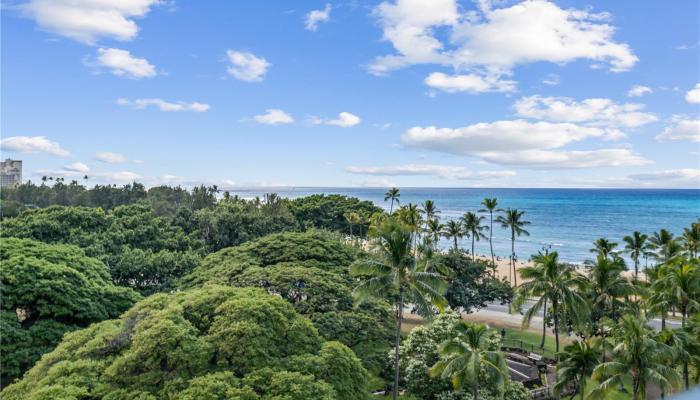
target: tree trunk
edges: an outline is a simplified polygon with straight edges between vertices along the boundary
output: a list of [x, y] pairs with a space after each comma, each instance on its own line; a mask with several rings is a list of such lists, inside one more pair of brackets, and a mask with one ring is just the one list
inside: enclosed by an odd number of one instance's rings
[[546, 322], [547, 302], [547, 297], [545, 296], [543, 311], [543, 321], [542, 336], [540, 348], [544, 350], [545, 345], [546, 331]]
[[472, 261], [475, 261], [475, 255], [474, 251], [475, 247], [475, 238], [473, 234], [472, 235], [472, 244], [471, 248], [472, 254]]
[[584, 400], [585, 388], [585, 376], [583, 373], [581, 376], [581, 381], [580, 396], [580, 400]]
[[455, 236], [453, 237], [454, 243], [454, 250], [457, 251], [458, 247], [457, 240], [457, 236]]
[[[689, 376], [688, 361], [686, 360], [683, 364], [683, 375], [685, 390], [687, 391], [689, 388]], [[681, 307], [682, 319], [682, 330], [685, 330], [686, 320], [687, 307], [685, 305]]]
[[393, 208], [394, 200], [392, 197], [391, 201], [390, 210], [390, 214], [394, 213], [393, 212]]
[[495, 276], [495, 260], [492, 242], [493, 222], [493, 213], [494, 212], [490, 211], [490, 229], [489, 240], [492, 263], [494, 267], [494, 278]]
[[475, 383], [472, 387], [473, 400], [478, 400], [478, 383]]
[[397, 325], [395, 343], [395, 370], [394, 383], [392, 393], [392, 400], [398, 400], [398, 391], [400, 371], [399, 372], [400, 351], [399, 351], [401, 336], [401, 330], [403, 311], [403, 289], [400, 289], [399, 300], [397, 312]]
[[515, 255], [514, 245], [515, 237], [515, 232], [516, 231], [512, 230], [512, 254], [511, 259], [512, 263], [514, 283], [514, 287], [517, 287], [517, 275]]
[[556, 351], [558, 354], [559, 350], [559, 336], [558, 315], [558, 305], [556, 301], [553, 301], [552, 306], [552, 307], [554, 322], [555, 339], [556, 345]]

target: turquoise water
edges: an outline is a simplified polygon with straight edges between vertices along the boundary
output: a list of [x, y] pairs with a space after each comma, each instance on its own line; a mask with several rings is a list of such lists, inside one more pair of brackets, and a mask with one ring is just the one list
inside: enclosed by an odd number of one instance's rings
[[[532, 223], [527, 227], [530, 237], [520, 237], [516, 242], [516, 251], [519, 259], [526, 259], [546, 245], [557, 251], [563, 260], [578, 263], [590, 258], [592, 242], [598, 238], [603, 237], [622, 243], [622, 237], [636, 230], [649, 234], [665, 227], [677, 235], [700, 216], [700, 190], [565, 189], [452, 189], [430, 188], [401, 188], [400, 204], [415, 203], [419, 204], [428, 199], [433, 200], [441, 212], [441, 220], [456, 219], [466, 211], [478, 211], [483, 197], [496, 197], [501, 208], [515, 208], [525, 211], [525, 219]], [[247, 198], [261, 195], [267, 192], [276, 192], [282, 196], [291, 198], [319, 193], [348, 195], [371, 201], [380, 206], [388, 209], [389, 203], [383, 201], [386, 189], [354, 188], [278, 188], [258, 189], [231, 192]], [[506, 258], [509, 253], [510, 243], [508, 231], [494, 225], [493, 240], [496, 254]], [[488, 254], [488, 241], [477, 242], [477, 254]], [[462, 244], [467, 247], [471, 244], [466, 238]]]

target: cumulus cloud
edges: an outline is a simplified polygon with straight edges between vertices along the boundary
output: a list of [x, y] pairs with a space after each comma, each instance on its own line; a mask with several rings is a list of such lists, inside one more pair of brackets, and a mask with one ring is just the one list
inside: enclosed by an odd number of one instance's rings
[[65, 170], [82, 174], [89, 173], [90, 169], [87, 165], [81, 162], [75, 162], [64, 167]]
[[293, 123], [294, 121], [293, 116], [280, 109], [267, 109], [265, 114], [253, 116], [254, 120], [262, 124], [272, 125]]
[[672, 119], [672, 125], [665, 128], [663, 132], [655, 137], [657, 141], [681, 141], [700, 142], [700, 119], [689, 119], [679, 116], [674, 116]]
[[227, 70], [228, 73], [236, 78], [236, 79], [249, 82], [258, 82], [263, 80], [267, 71], [271, 65], [265, 58], [258, 57], [251, 53], [232, 50], [227, 50], [227, 55], [230, 65]]
[[129, 106], [138, 109], [144, 109], [150, 106], [157, 107], [160, 111], [169, 112], [185, 111], [194, 112], [204, 112], [210, 109], [209, 105], [204, 103], [194, 102], [189, 103], [181, 101], [173, 102], [169, 102], [159, 98], [143, 98], [131, 100], [123, 98], [117, 99], [117, 104], [124, 106]]
[[596, 98], [586, 99], [579, 102], [567, 97], [546, 97], [535, 95], [519, 99], [514, 105], [517, 115], [524, 117], [536, 119], [560, 122], [586, 123], [595, 126], [601, 126], [631, 128], [636, 128], [657, 121], [657, 116], [643, 111], [645, 105], [628, 103], [620, 105], [609, 99], [603, 98]]
[[139, 58], [132, 56], [130, 52], [126, 50], [111, 48], [99, 48], [97, 51], [97, 59], [93, 62], [89, 62], [88, 65], [94, 65], [95, 67], [108, 69], [114, 76], [124, 77], [134, 79], [149, 78], [157, 75], [155, 66], [151, 64], [144, 58]]
[[[492, 7], [492, 2], [481, 0], [479, 10], [462, 12], [456, 0], [435, 0], [431, 1], [397, 0], [393, 2], [384, 2], [375, 8], [373, 13], [378, 19], [383, 31], [383, 39], [394, 46], [396, 53], [377, 57], [369, 66], [369, 72], [376, 74], [385, 74], [397, 69], [418, 64], [435, 64], [453, 67], [458, 72], [466, 71], [484, 77], [510, 75], [516, 65], [538, 62], [550, 62], [560, 65], [576, 60], [585, 59], [593, 61], [596, 65], [607, 64], [610, 71], [619, 72], [631, 69], [638, 60], [628, 45], [614, 40], [615, 28], [606, 23], [610, 16], [603, 13], [593, 13], [588, 10], [562, 9], [552, 2], [541, 0], [530, 0], [499, 8]], [[438, 30], [447, 32], [448, 41], [441, 40], [436, 34]]]
[[331, 9], [331, 5], [327, 3], [323, 10], [313, 10], [305, 15], [305, 29], [312, 31], [316, 31], [320, 23], [327, 22], [330, 18]]
[[695, 104], [700, 104], [700, 83], [697, 83], [695, 87], [687, 92], [685, 98], [688, 103]]
[[127, 157], [122, 154], [111, 152], [103, 151], [101, 152], [97, 152], [94, 157], [96, 160], [107, 163], [114, 164], [123, 163], [127, 161]]
[[518, 166], [536, 169], [570, 169], [604, 167], [636, 166], [650, 164], [649, 160], [629, 149], [620, 148], [606, 149], [584, 151], [561, 151], [531, 150], [508, 153], [488, 152], [481, 154], [482, 158], [488, 162], [503, 165]]
[[454, 166], [423, 164], [408, 164], [404, 165], [379, 167], [366, 167], [350, 166], [345, 169], [349, 173], [357, 174], [383, 176], [435, 176], [441, 178], [453, 180], [479, 180], [510, 177], [517, 174], [513, 171], [472, 171], [464, 167]]
[[308, 122], [315, 125], [323, 124], [337, 126], [344, 128], [352, 127], [361, 123], [361, 118], [358, 116], [348, 112], [340, 112], [337, 119], [324, 119], [317, 117], [311, 117]]
[[66, 157], [70, 155], [68, 151], [64, 149], [56, 142], [50, 140], [44, 136], [14, 136], [0, 140], [0, 149], [7, 151], [11, 151], [23, 153], [45, 153], [55, 155], [61, 157]]
[[138, 27], [134, 19], [146, 16], [153, 5], [159, 4], [162, 0], [98, 0], [31, 0], [18, 6], [24, 15], [35, 20], [38, 25], [43, 29], [86, 44], [94, 44], [100, 37], [125, 41], [133, 39], [138, 33]]
[[512, 92], [516, 90], [517, 82], [510, 80], [502, 80], [495, 76], [483, 76], [476, 74], [467, 74], [449, 75], [438, 72], [433, 72], [425, 78], [424, 83], [428, 86], [450, 93], [463, 92], [475, 93], [492, 92]]
[[640, 85], [634, 85], [627, 93], [628, 97], [640, 97], [646, 94], [654, 93], [652, 89], [646, 86]]

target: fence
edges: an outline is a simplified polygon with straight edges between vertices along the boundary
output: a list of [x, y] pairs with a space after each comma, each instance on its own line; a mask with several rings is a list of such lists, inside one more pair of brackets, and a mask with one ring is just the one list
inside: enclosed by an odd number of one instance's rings
[[549, 350], [540, 348], [540, 346], [525, 341], [521, 339], [508, 339], [506, 338], [501, 341], [503, 347], [520, 350], [525, 353], [533, 353], [541, 356], [545, 359], [552, 360], [554, 359], [554, 352]]

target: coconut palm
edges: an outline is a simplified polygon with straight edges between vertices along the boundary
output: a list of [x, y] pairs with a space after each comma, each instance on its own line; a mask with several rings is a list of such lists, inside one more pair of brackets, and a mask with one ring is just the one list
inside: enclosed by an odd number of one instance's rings
[[439, 222], [439, 220], [434, 218], [427, 221], [426, 231], [434, 244], [438, 243], [444, 229], [444, 225]]
[[[539, 298], [524, 314], [522, 323], [523, 327], [529, 327], [532, 317], [544, 308], [542, 315], [546, 315], [546, 302], [550, 302], [554, 326], [556, 351], [559, 352], [559, 318], [562, 308], [566, 309], [568, 315], [576, 324], [584, 321], [589, 314], [589, 306], [581, 293], [586, 284], [585, 278], [568, 265], [559, 262], [557, 251], [547, 254], [539, 253], [533, 257], [533, 265], [520, 269], [521, 279], [528, 280], [518, 287], [513, 305], [518, 310], [528, 298]], [[546, 327], [545, 322], [543, 322], [543, 343]]]
[[612, 242], [605, 238], [598, 238], [594, 243], [594, 248], [590, 249], [590, 253], [595, 253], [602, 256], [607, 259], [610, 255], [614, 254], [614, 250], [619, 244], [615, 242]]
[[648, 241], [648, 236], [637, 231], [636, 231], [630, 236], [626, 236], [622, 239], [625, 243], [625, 250], [631, 257], [634, 263], [634, 279], [636, 282], [638, 275], [638, 270], [640, 257], [644, 256], [650, 252], [650, 244]]
[[479, 241], [483, 236], [483, 231], [490, 228], [481, 224], [485, 217], [478, 215], [472, 212], [466, 212], [461, 218], [462, 223], [463, 227], [467, 233], [467, 236], [471, 236], [472, 243], [471, 246], [472, 260], [475, 260], [475, 241]]
[[689, 370], [688, 366], [692, 363], [696, 365], [700, 362], [700, 345], [691, 332], [681, 329], [664, 329], [658, 333], [657, 340], [664, 344], [668, 345], [671, 349], [672, 355], [669, 365], [683, 365], [683, 380], [685, 389], [688, 390], [689, 386]]
[[523, 220], [524, 211], [520, 211], [516, 209], [506, 209], [501, 211], [505, 214], [497, 217], [496, 222], [501, 224], [502, 228], [506, 229], [510, 229], [511, 235], [511, 260], [513, 276], [513, 283], [517, 288], [516, 257], [514, 244], [516, 236], [518, 237], [522, 235], [529, 236], [529, 232], [523, 228], [524, 226], [529, 225], [531, 222]]
[[493, 227], [493, 214], [497, 207], [498, 203], [496, 198], [486, 198], [480, 203], [485, 207], [478, 212], [488, 212], [490, 217], [489, 234], [489, 243], [491, 256], [493, 265], [495, 270], [495, 258], [494, 254], [492, 241]]
[[348, 223], [349, 227], [349, 231], [351, 238], [353, 235], [353, 226], [357, 223], [359, 219], [359, 215], [355, 212], [349, 212], [344, 215], [345, 218]]
[[697, 258], [700, 245], [700, 219], [698, 222], [692, 223], [690, 228], [685, 228], [681, 239], [683, 241], [685, 249], [690, 257]]
[[432, 309], [433, 304], [441, 310], [447, 302], [443, 296], [448, 286], [440, 274], [432, 272], [418, 271], [417, 264], [412, 247], [414, 231], [413, 227], [407, 225], [397, 218], [389, 217], [373, 229], [374, 245], [373, 257], [359, 261], [351, 265], [350, 272], [352, 276], [364, 278], [353, 291], [359, 301], [363, 301], [373, 297], [385, 298], [390, 295], [396, 310], [395, 369], [393, 392], [393, 399], [397, 400], [399, 377], [399, 348], [404, 305], [408, 302], [415, 305], [420, 311], [427, 312]]
[[445, 379], [450, 379], [457, 392], [466, 386], [471, 388], [473, 399], [477, 400], [479, 383], [482, 373], [486, 374], [497, 387], [502, 387], [506, 379], [508, 370], [503, 353], [493, 348], [489, 341], [489, 330], [487, 326], [482, 324], [473, 324], [462, 320], [455, 326], [456, 336], [440, 344], [439, 352], [442, 358], [430, 369], [431, 376], [439, 376]]
[[391, 201], [390, 208], [390, 213], [393, 213], [393, 209], [394, 203], [400, 204], [400, 193], [398, 188], [396, 187], [391, 187], [385, 194], [384, 200], [385, 202], [390, 200]]
[[700, 311], [700, 262], [696, 259], [692, 259], [678, 258], [661, 267], [659, 271], [658, 279], [651, 285], [651, 290], [656, 293], [665, 293], [672, 306], [676, 307], [681, 312], [682, 322], [682, 327], [685, 328], [686, 324], [686, 319], [690, 313]]
[[416, 249], [421, 230], [422, 222], [422, 211], [417, 204], [410, 203], [406, 205], [401, 207], [397, 212], [399, 217], [406, 225], [410, 226], [413, 230], [413, 237], [414, 239], [413, 248]]
[[454, 251], [458, 251], [458, 239], [461, 239], [464, 235], [464, 230], [460, 222], [456, 220], [449, 220], [444, 226], [443, 232], [443, 236], [447, 238], [453, 240], [453, 247]]
[[647, 382], [652, 382], [664, 390], [677, 384], [679, 376], [676, 370], [668, 366], [667, 362], [672, 356], [672, 351], [670, 347], [656, 340], [653, 331], [647, 324], [647, 319], [640, 315], [625, 314], [613, 328], [612, 334], [615, 345], [611, 354], [611, 361], [601, 363], [593, 371], [592, 378], [600, 382], [598, 386], [588, 394], [591, 399], [604, 399], [609, 390], [621, 384], [625, 377], [630, 377], [632, 382], [632, 400], [646, 399]]
[[664, 263], [680, 253], [682, 248], [672, 233], [665, 229], [661, 229], [659, 232], [655, 232], [649, 240], [652, 248], [654, 251], [654, 256], [658, 263]]
[[574, 383], [580, 396], [580, 400], [584, 399], [586, 379], [591, 375], [594, 369], [601, 362], [601, 352], [597, 347], [592, 345], [587, 341], [578, 341], [566, 346], [563, 351], [557, 354], [559, 361], [558, 368], [556, 374], [556, 381], [553, 387], [554, 393], [559, 394], [561, 391], [572, 383]]
[[596, 325], [600, 320], [607, 317], [616, 322], [619, 317], [620, 311], [626, 304], [621, 300], [637, 292], [636, 286], [623, 277], [620, 273], [624, 270], [624, 266], [619, 260], [606, 258], [601, 254], [597, 258], [595, 263], [589, 265], [590, 269], [587, 277], [588, 279], [587, 290], [591, 305], [592, 316], [591, 320], [594, 325], [591, 330], [596, 334], [600, 327]]
[[425, 220], [428, 221], [435, 219], [439, 219], [437, 217], [440, 212], [435, 205], [434, 201], [430, 200], [427, 200], [423, 203], [422, 208], [422, 212], [425, 216]]

